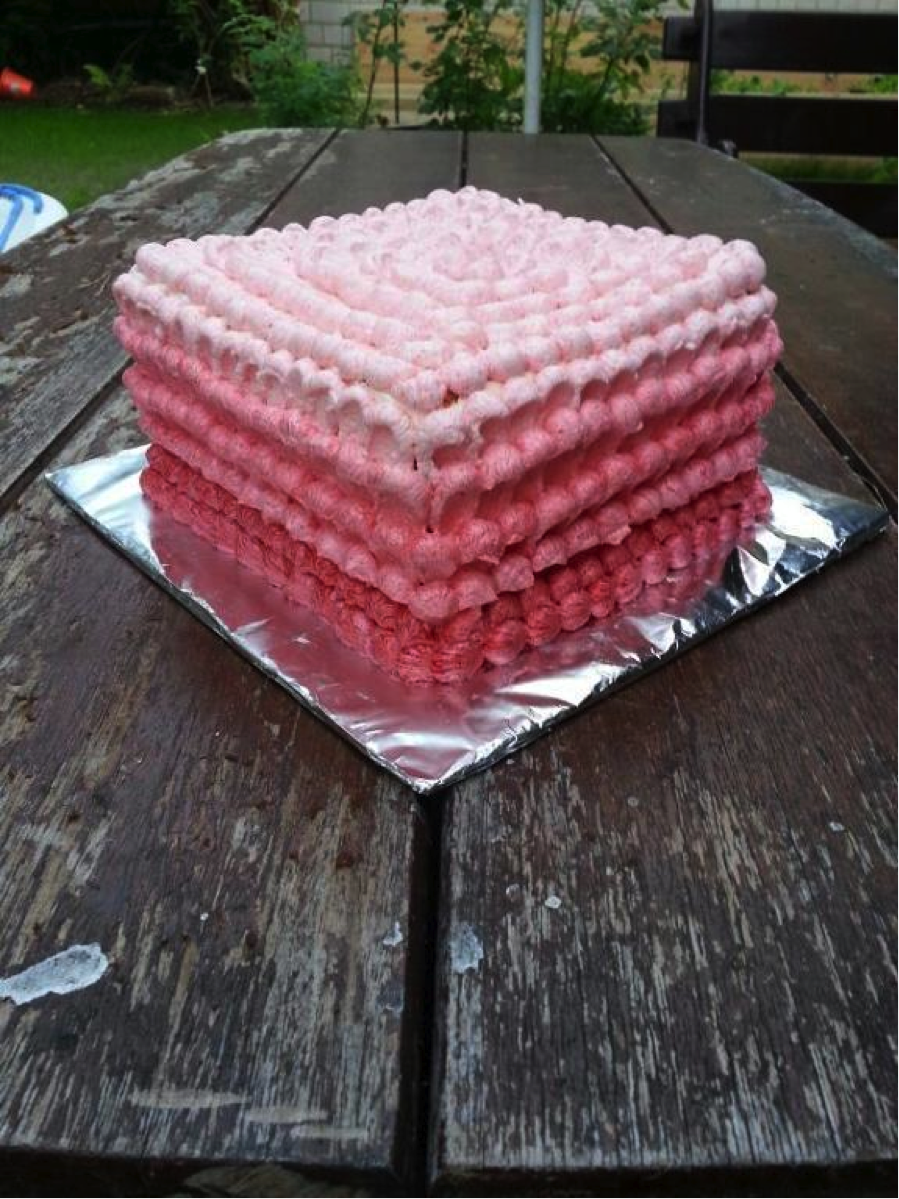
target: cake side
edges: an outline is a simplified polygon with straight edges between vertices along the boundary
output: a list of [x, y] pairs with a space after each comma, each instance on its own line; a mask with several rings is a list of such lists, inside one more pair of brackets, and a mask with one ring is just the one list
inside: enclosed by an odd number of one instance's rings
[[[530, 581], [530, 571], [577, 547], [624, 535], [630, 519], [625, 505], [601, 514], [600, 507], [744, 432], [771, 401], [770, 393], [754, 390], [781, 349], [771, 315], [775, 299], [762, 285], [764, 266], [753, 247], [709, 238], [687, 240], [563, 218], [469, 190], [379, 212], [314, 223], [310, 230], [262, 231], [248, 238], [210, 238], [141, 250], [136, 268], [117, 283], [120, 335], [140, 366], [128, 380], [151, 435], [184, 439], [194, 428], [246, 428], [258, 435], [249, 459], [263, 479], [275, 466], [288, 499], [324, 521], [337, 564], [436, 618]], [[333, 369], [335, 339], [344, 346], [343, 370], [357, 375], [371, 358], [383, 367], [384, 350], [353, 343], [343, 333], [385, 342], [398, 398], [341, 378]], [[425, 379], [437, 334], [443, 337], [445, 405], [435, 409], [407, 394], [410, 368]], [[484, 257], [459, 258], [461, 234], [475, 238], [491, 212], [496, 231]], [[373, 264], [384, 273], [362, 297], [371, 311], [349, 308], [363, 282], [348, 279], [348, 265], [361, 260], [370, 274]], [[497, 247], [508, 256], [511, 227], [525, 247], [497, 279], [485, 277], [485, 265], [498, 271]], [[298, 329], [323, 358], [318, 363], [293, 357]], [[410, 272], [409, 254], [421, 251], [421, 239], [438, 258]], [[453, 254], [440, 245], [449, 212], [462, 224], [452, 231]], [[416, 207], [433, 220], [421, 236], [409, 225]], [[485, 354], [494, 377], [476, 391]], [[467, 581], [447, 592], [446, 579], [464, 568]], [[319, 299], [318, 325], [334, 325], [331, 333], [307, 323]], [[371, 529], [358, 545], [360, 506]], [[421, 341], [422, 323], [434, 324], [429, 350]], [[634, 267], [646, 268], [647, 279], [633, 278]], [[453, 375], [463, 362], [468, 382]], [[535, 290], [518, 294], [523, 279]]]
[[733, 478], [756, 464], [764, 442], [755, 425], [773, 402], [773, 391], [766, 379], [742, 396], [721, 404], [713, 416], [699, 414], [659, 443], [648, 441], [633, 452], [612, 454], [596, 463], [591, 475], [572, 464], [571, 484], [561, 472], [552, 486], [533, 480], [541, 509], [549, 512], [546, 531], [526, 539], [506, 520], [511, 536], [502, 541], [503, 515], [516, 517], [515, 501], [495, 495], [496, 512], [493, 527], [485, 520], [460, 521], [459, 534], [431, 535], [423, 546], [411, 521], [387, 524], [377, 503], [361, 488], [349, 492], [321, 475], [306, 476], [302, 490], [292, 484], [294, 465], [289, 456], [265, 446], [237, 426], [210, 420], [208, 412], [189, 406], [133, 367], [127, 382], [140, 407], [142, 427], [152, 439], [248, 504], [314, 543], [321, 553], [353, 577], [382, 589], [391, 599], [408, 604], [418, 618], [435, 621], [530, 585], [538, 572], [594, 545], [618, 543], [637, 524], [687, 501], [713, 485]]
[[[145, 483], [153, 502], [223, 546], [340, 626], [341, 636], [409, 680], [460, 678], [483, 662], [497, 662], [604, 612], [579, 573], [627, 548], [623, 563], [651, 587], [655, 572], [688, 568], [691, 556], [638, 552], [670, 520], [706, 529], [690, 552], [704, 558], [764, 514], [766, 494], [756, 469], [764, 443], [758, 425], [775, 399], [769, 375], [781, 349], [761, 258], [749, 243], [672, 236], [568, 218], [470, 189], [311, 225], [143, 248], [133, 269], [116, 282], [117, 333], [136, 361], [124, 377], [153, 446]], [[523, 618], [551, 584], [557, 599], [539, 604], [538, 637]], [[405, 631], [400, 639], [371, 615], [386, 612]], [[625, 603], [627, 587], [618, 579], [615, 604]], [[559, 578], [580, 580], [563, 593]]]
[[675, 584], [707, 576], [711, 564], [726, 556], [741, 533], [750, 530], [769, 511], [770, 495], [755, 469], [632, 531], [620, 545], [601, 547], [575, 556], [568, 564], [545, 571], [529, 588], [467, 610], [437, 625], [417, 620], [407, 607], [349, 577], [282, 526], [266, 519], [257, 508], [240, 504], [235, 497], [166, 451], [153, 447], [143, 479], [144, 489], [154, 504], [284, 592], [287, 597], [323, 616], [347, 645], [368, 655], [386, 670], [409, 683], [457, 683], [473, 676], [484, 664], [508, 664], [526, 649], [539, 647], [593, 619], [606, 619], [632, 602], [648, 588], [667, 582]]

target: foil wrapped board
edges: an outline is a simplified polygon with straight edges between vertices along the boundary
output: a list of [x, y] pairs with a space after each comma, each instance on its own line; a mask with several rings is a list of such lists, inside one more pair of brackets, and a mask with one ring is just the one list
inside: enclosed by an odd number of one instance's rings
[[139, 447], [50, 472], [46, 477], [54, 491], [108, 541], [199, 618], [365, 754], [422, 794], [430, 793], [501, 760], [569, 716], [703, 640], [874, 536], [888, 521], [882, 507], [834, 494], [765, 467], [762, 472], [774, 498], [769, 520], [685, 590], [652, 588], [626, 613], [567, 634], [505, 666], [488, 669], [464, 685], [409, 688], [342, 644], [328, 626], [311, 612], [284, 599], [280, 592], [146, 502], [139, 485], [147, 447]]

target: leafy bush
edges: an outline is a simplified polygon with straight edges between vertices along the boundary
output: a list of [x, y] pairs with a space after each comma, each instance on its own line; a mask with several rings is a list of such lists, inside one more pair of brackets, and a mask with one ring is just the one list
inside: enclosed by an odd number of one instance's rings
[[[217, 8], [229, 17], [217, 29], [209, 52], [216, 48], [220, 64], [226, 62], [229, 77], [252, 96], [264, 120], [270, 124], [288, 126], [343, 125], [355, 122], [358, 112], [356, 76], [352, 68], [311, 61], [308, 57], [305, 37], [294, 0], [221, 0]], [[205, 12], [210, 8], [206, 0], [177, 0], [181, 7]], [[205, 65], [201, 56], [198, 66]]]
[[[638, 99], [651, 64], [655, 35], [648, 24], [659, 16], [663, 0], [599, 0], [589, 5], [583, 0], [547, 0], [544, 51], [542, 121], [544, 130], [640, 134], [646, 130], [646, 119]], [[523, 4], [510, 0], [446, 0], [442, 18], [428, 28], [439, 48], [434, 60], [423, 68], [426, 84], [418, 104], [422, 112], [435, 118], [436, 124], [467, 129], [508, 129], [520, 126], [522, 110], [524, 35]], [[497, 22], [514, 17], [513, 34], [503, 34]], [[571, 61], [577, 56], [579, 69]]]
[[858, 82], [849, 88], [850, 93], [855, 94], [886, 95], [897, 95], [897, 74], [871, 76], [864, 80]]
[[434, 123], [444, 127], [470, 130], [515, 128], [521, 123], [523, 73], [520, 35], [511, 43], [496, 30], [497, 19], [517, 8], [512, 0], [446, 0], [441, 15], [428, 29], [438, 48], [435, 58], [422, 69], [426, 83], [419, 100], [419, 111], [434, 118]]
[[[644, 110], [636, 98], [642, 94], [644, 80], [651, 67], [656, 38], [649, 23], [659, 17], [663, 0], [599, 0], [589, 9], [582, 0], [549, 0], [544, 70], [542, 125], [548, 131], [636, 134], [646, 132], [647, 124]], [[576, 42], [581, 44], [576, 55], [590, 67], [576, 71], [570, 64]]]
[[178, 41], [189, 50], [194, 59], [197, 75], [202, 77], [207, 87], [207, 94], [211, 100], [212, 87], [228, 87], [232, 83], [230, 67], [230, 50], [229, 39], [224, 34], [225, 21], [231, 14], [229, 0], [218, 3], [214, 0], [167, 0], [167, 13], [174, 26]]
[[710, 85], [713, 92], [725, 94], [765, 94], [775, 96], [785, 96], [801, 91], [799, 85], [777, 78], [762, 79], [758, 74], [748, 75], [726, 70], [713, 70], [710, 75]]
[[542, 128], [548, 132], [584, 132], [629, 135], [640, 135], [647, 131], [648, 124], [646, 116], [640, 105], [635, 103], [626, 104], [604, 95], [595, 78], [569, 69], [557, 79], [556, 85], [544, 102], [542, 116]]
[[394, 81], [394, 121], [400, 123], [398, 71], [404, 56], [402, 33], [405, 23], [405, 11], [407, 0], [381, 0], [377, 9], [369, 11], [358, 11], [345, 18], [344, 23], [352, 26], [356, 40], [369, 48], [371, 58], [368, 77], [364, 89], [365, 96], [358, 123], [363, 127], [368, 124], [373, 107], [373, 92], [381, 64], [386, 61], [392, 66]]
[[358, 81], [354, 71], [349, 67], [312, 61], [307, 58], [305, 36], [298, 25], [246, 49], [246, 74], [250, 90], [264, 120], [269, 124], [285, 126], [323, 126], [356, 124], [359, 115]]
[[310, 61], [295, 0], [167, 0], [169, 14], [175, 20], [181, 39], [194, 53], [198, 80], [202, 80], [210, 100], [214, 91], [250, 95], [266, 122], [279, 125], [342, 125], [355, 122], [358, 115], [356, 74], [348, 67]]

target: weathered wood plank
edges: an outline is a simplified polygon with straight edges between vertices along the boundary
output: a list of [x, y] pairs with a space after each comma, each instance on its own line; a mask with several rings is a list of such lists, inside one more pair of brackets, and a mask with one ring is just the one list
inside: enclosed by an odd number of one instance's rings
[[112, 333], [111, 281], [131, 262], [135, 251], [145, 241], [197, 236], [210, 231], [241, 233], [255, 225], [311, 162], [331, 135], [326, 131], [251, 130], [227, 136], [176, 159], [125, 188], [98, 201], [4, 257], [0, 266], [0, 496], [6, 493], [122, 369], [127, 359]]
[[[451, 1191], [467, 1180], [472, 1195], [515, 1173], [536, 1186], [552, 1173], [600, 1186], [633, 1171], [680, 1173], [670, 1188], [695, 1194], [697, 1169], [751, 1170], [758, 1167], [851, 1165], [894, 1157], [894, 862], [893, 638], [871, 609], [894, 610], [892, 536], [574, 721], [494, 771], [458, 788], [444, 816], [441, 1040], [434, 1170], [439, 1186]], [[867, 682], [849, 701], [846, 680], [860, 670]]]
[[564, 214], [599, 220], [612, 220], [637, 226], [653, 222], [646, 209], [606, 156], [588, 138], [549, 134], [512, 143], [506, 134], [476, 133], [468, 136], [467, 183], [497, 191], [511, 199], [524, 198]]
[[[422, 827], [406, 792], [305, 712], [97, 538], [41, 484], [33, 484], [2, 522], [5, 569], [0, 586], [0, 658], [3, 668], [0, 923], [9, 931], [0, 952], [0, 976], [6, 977], [73, 944], [98, 943], [110, 960], [110, 970], [90, 989], [17, 1007], [0, 1001], [0, 1146], [149, 1160], [269, 1160], [390, 1172], [396, 1160], [404, 1002], [413, 867]], [[118, 395], [65, 450], [66, 461], [135, 441], [127, 397]]]
[[[634, 1186], [640, 1193], [760, 1193], [766, 1170], [805, 1167], [823, 1188], [831, 1166], [856, 1179], [860, 1163], [894, 1155], [893, 875], [894, 635], [880, 613], [894, 610], [894, 533], [566, 725], [496, 769], [462, 784], [447, 801], [442, 836], [442, 897], [431, 1168], [437, 1193], [554, 1193], [571, 1185], [592, 1191]], [[860, 495], [865, 489], [784, 389], [768, 424], [771, 464]], [[580, 169], [554, 180], [570, 208], [616, 220], [616, 197], [604, 210], [593, 175]], [[470, 154], [469, 182], [481, 183], [477, 156]], [[502, 184], [502, 169], [494, 162], [490, 183]], [[516, 149], [503, 150], [515, 173]]]
[[[98, 943], [111, 964], [92, 987], [17, 1007], [0, 1000], [0, 1149], [94, 1155], [113, 1169], [195, 1170], [200, 1163], [278, 1161], [304, 1171], [358, 1175], [381, 1189], [408, 1172], [415, 1150], [421, 988], [428, 893], [428, 836], [410, 794], [310, 716], [115, 553], [35, 480], [13, 503], [0, 522], [5, 568], [0, 579], [0, 772], [0, 924], [10, 931], [0, 951], [3, 979], [72, 945]], [[67, 442], [58, 460], [75, 461], [140, 439], [126, 396], [117, 389]], [[356, 211], [382, 198], [382, 180], [341, 177], [339, 144], [322, 157], [335, 204]], [[422, 189], [458, 181], [461, 145], [448, 137], [421, 176]], [[309, 172], [292, 194], [289, 219], [311, 219], [323, 201]], [[417, 189], [415, 147], [410, 140], [401, 187]]]
[[770, 284], [779, 297], [778, 319], [785, 341], [784, 372], [841, 450], [874, 481], [896, 511], [896, 394], [895, 251], [826, 208], [776, 180], [727, 157], [684, 141], [616, 138], [602, 138], [602, 146], [663, 222], [680, 234], [711, 232], [723, 237], [744, 237], [756, 243], [768, 262]]
[[279, 227], [292, 222], [305, 223], [318, 214], [337, 215], [370, 207], [382, 207], [393, 202], [407, 202], [439, 188], [455, 189], [461, 181], [462, 137], [459, 133], [435, 131], [344, 131], [336, 146], [321, 155], [313, 175], [304, 180], [302, 188], [291, 189], [273, 209], [265, 224]]

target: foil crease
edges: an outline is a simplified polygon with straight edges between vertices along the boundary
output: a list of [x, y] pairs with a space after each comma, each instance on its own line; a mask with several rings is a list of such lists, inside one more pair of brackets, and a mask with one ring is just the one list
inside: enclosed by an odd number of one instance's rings
[[722, 561], [712, 563], [686, 587], [660, 585], [616, 618], [583, 628], [459, 686], [407, 687], [343, 645], [325, 623], [164, 514], [152, 510], [138, 486], [147, 447], [139, 447], [51, 472], [46, 477], [53, 490], [97, 531], [206, 624], [377, 763], [425, 795], [501, 760], [567, 717], [682, 652], [816, 572], [884, 528], [888, 518], [883, 508], [829, 492], [768, 468], [762, 471], [774, 498], [771, 517]]

